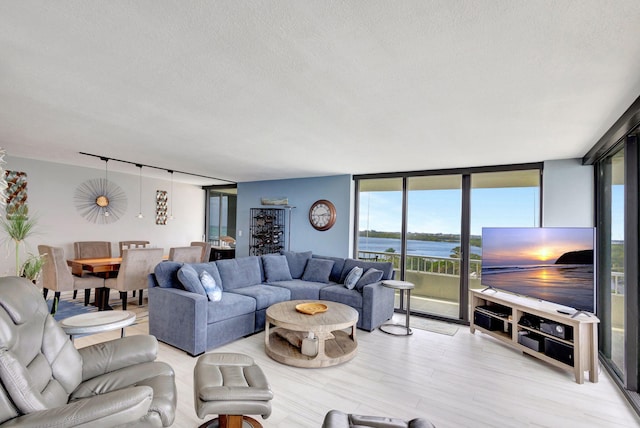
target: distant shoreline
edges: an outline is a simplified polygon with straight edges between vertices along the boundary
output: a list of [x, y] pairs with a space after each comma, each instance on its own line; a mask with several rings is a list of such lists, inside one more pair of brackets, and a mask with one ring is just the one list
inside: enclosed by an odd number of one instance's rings
[[[425, 233], [407, 232], [407, 239], [410, 240], [436, 242], [454, 242], [452, 243], [460, 242], [461, 238], [460, 234], [429, 233]], [[389, 232], [370, 230], [365, 230], [363, 231], [359, 231], [359, 237], [381, 238], [396, 239], [401, 239], [401, 232]], [[470, 235], [470, 242], [471, 246], [481, 246], [481, 236], [477, 235]]]

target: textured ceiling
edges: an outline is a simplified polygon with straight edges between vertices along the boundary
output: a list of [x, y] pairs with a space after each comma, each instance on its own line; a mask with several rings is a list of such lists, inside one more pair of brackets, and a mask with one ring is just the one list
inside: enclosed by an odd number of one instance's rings
[[[447, 168], [529, 162], [583, 156], [640, 94], [640, 3], [636, 0], [517, 1], [509, 0], [300, 1], [196, 1], [141, 0], [131, 1], [8, 1], [0, 1], [0, 144], [10, 155], [101, 168], [101, 160], [77, 154], [84, 152], [238, 181]], [[137, 174], [136, 166], [110, 163], [110, 168]]]

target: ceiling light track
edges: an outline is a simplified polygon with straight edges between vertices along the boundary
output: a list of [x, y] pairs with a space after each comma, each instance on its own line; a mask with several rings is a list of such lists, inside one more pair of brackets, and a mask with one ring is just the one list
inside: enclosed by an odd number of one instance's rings
[[198, 177], [220, 181], [226, 182], [228, 183], [237, 184], [236, 182], [229, 180], [216, 177], [207, 176], [183, 171], [150, 165], [142, 164], [135, 162], [114, 158], [88, 153], [82, 152], [78, 152], [82, 155], [84, 155], [98, 158], [106, 162], [110, 160], [125, 163], [134, 165], [137, 167], [144, 167], [156, 169], [166, 171], [172, 174], [175, 173], [179, 173]]

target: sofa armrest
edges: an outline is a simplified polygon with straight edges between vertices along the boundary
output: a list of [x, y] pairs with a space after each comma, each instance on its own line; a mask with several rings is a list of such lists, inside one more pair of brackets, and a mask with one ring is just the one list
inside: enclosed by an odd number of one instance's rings
[[368, 331], [373, 330], [393, 316], [394, 306], [394, 290], [388, 287], [383, 286], [381, 281], [364, 286], [362, 291], [363, 295], [363, 302], [362, 306], [363, 316], [363, 323], [361, 328]]
[[83, 361], [82, 380], [84, 381], [106, 373], [112, 372], [119, 369], [137, 364], [154, 361], [156, 359], [158, 346], [156, 338], [150, 335], [135, 335], [92, 345], [78, 349]]
[[149, 333], [161, 341], [184, 350], [194, 356], [205, 352], [207, 343], [207, 327], [208, 323], [207, 306], [208, 300], [205, 296], [174, 288], [149, 287], [148, 291], [149, 307]]
[[10, 420], [0, 425], [0, 427], [22, 427], [59, 428], [80, 426], [88, 426], [92, 424], [99, 426], [117, 426], [134, 423], [147, 415], [153, 398], [153, 391], [151, 387], [145, 386], [139, 386], [103, 394], [71, 402], [66, 405], [30, 413]]

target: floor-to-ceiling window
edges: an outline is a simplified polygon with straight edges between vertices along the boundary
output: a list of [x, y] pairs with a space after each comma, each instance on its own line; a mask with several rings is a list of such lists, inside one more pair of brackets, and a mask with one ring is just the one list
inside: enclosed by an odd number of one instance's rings
[[600, 360], [639, 414], [640, 412], [640, 396], [639, 392], [640, 378], [640, 300], [639, 295], [640, 271], [639, 267], [640, 251], [640, 197], [640, 146], [637, 141], [640, 130], [640, 96], [583, 158], [583, 163], [595, 165], [596, 176], [597, 276], [597, 288], [598, 296], [596, 313], [600, 320], [599, 331], [599, 344]]
[[[481, 237], [482, 227], [495, 226], [540, 226], [541, 163], [503, 167], [476, 168], [463, 170], [434, 171], [362, 176], [355, 177], [358, 198], [357, 213], [358, 234], [356, 242], [356, 256], [363, 259], [393, 260], [397, 279], [403, 279], [416, 284], [411, 296], [411, 311], [440, 318], [466, 320], [468, 313], [466, 306], [469, 287], [480, 287]], [[401, 311], [405, 303], [396, 298], [396, 305]]]

